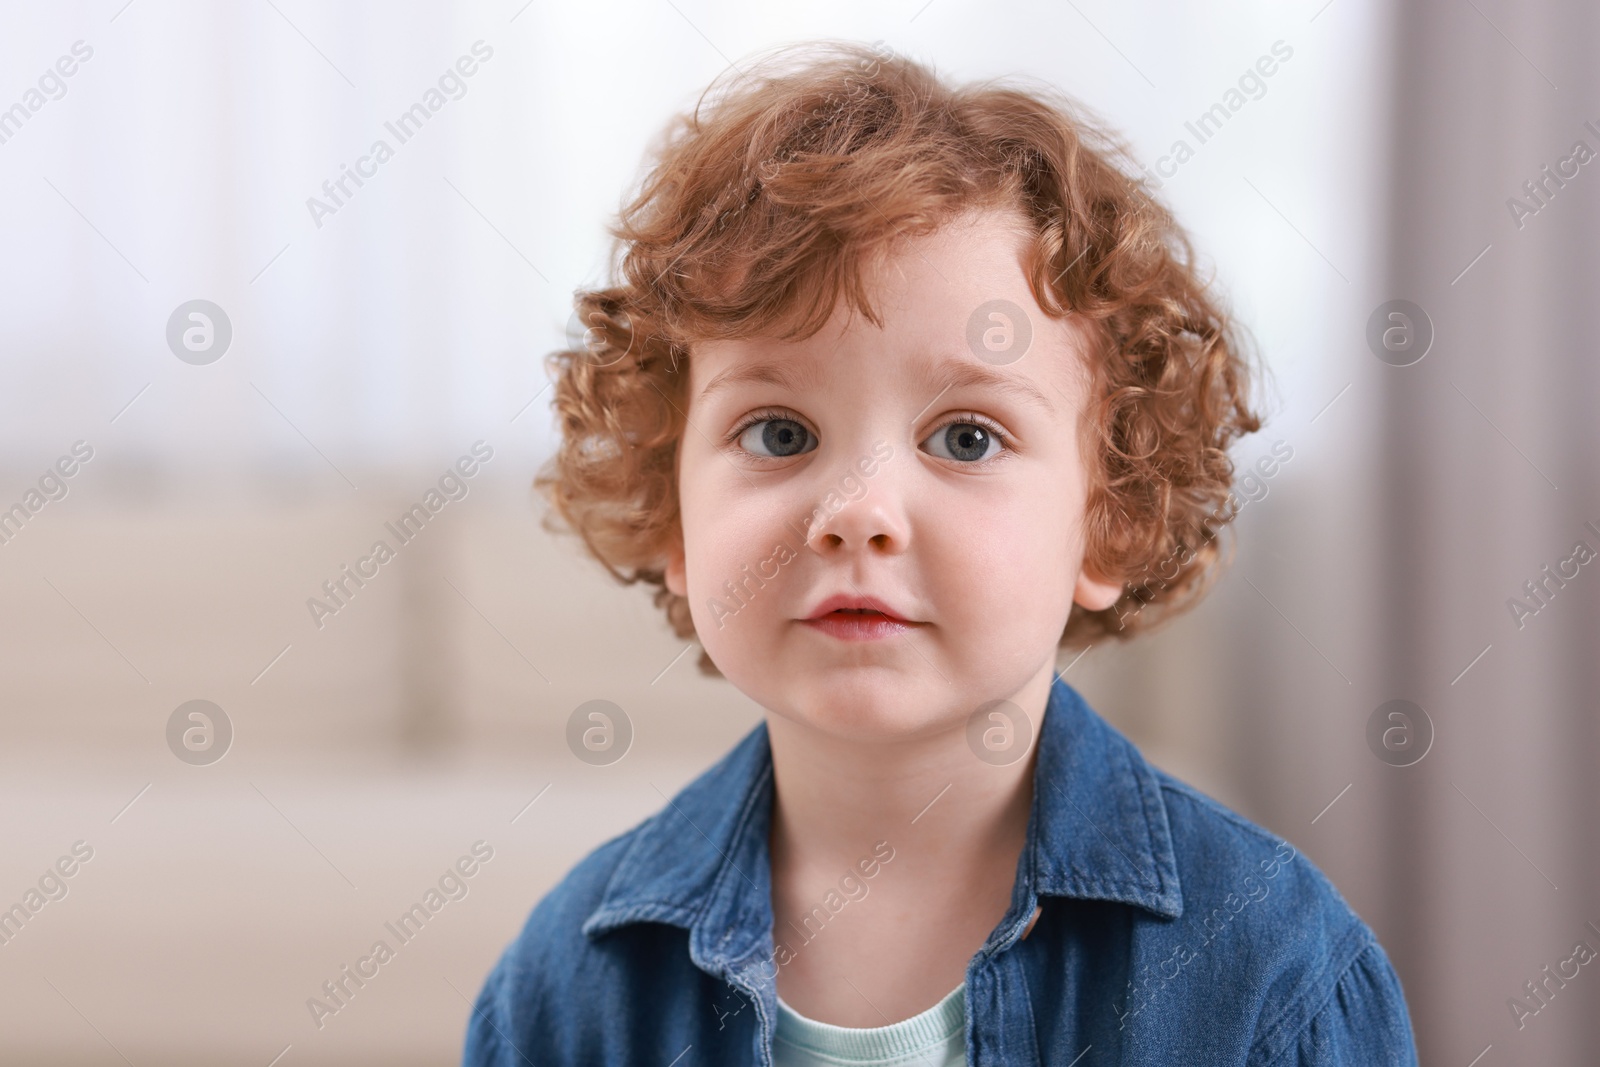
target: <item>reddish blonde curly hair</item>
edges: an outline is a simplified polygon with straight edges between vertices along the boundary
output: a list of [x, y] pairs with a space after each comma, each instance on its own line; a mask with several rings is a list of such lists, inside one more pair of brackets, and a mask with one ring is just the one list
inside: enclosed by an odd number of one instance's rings
[[[784, 47], [672, 120], [639, 189], [611, 229], [620, 258], [620, 283], [574, 294], [578, 321], [588, 327], [581, 343], [548, 356], [562, 444], [533, 484], [620, 583], [648, 582], [678, 637], [695, 636], [688, 601], [665, 588], [665, 553], [681, 536], [674, 461], [686, 420], [687, 362], [693, 340], [761, 335], [805, 339], [823, 327], [841, 298], [881, 328], [862, 278], [866, 264], [904, 238], [924, 234], [976, 207], [1012, 208], [1024, 213], [1032, 233], [1024, 264], [1035, 300], [1052, 317], [1074, 312], [1092, 327], [1089, 478], [1084, 565], [1092, 575], [1124, 583], [1120, 601], [1099, 612], [1074, 604], [1060, 642], [1064, 649], [1145, 630], [1196, 603], [1222, 563], [1216, 536], [1235, 516], [1230, 442], [1261, 425], [1247, 404], [1250, 375], [1237, 326], [1198, 278], [1189, 240], [1170, 214], [1130, 174], [1138, 169], [1126, 147], [1074, 101], [1048, 86], [944, 85], [929, 68], [876, 46], [831, 41]], [[720, 674], [702, 649], [700, 670]]]

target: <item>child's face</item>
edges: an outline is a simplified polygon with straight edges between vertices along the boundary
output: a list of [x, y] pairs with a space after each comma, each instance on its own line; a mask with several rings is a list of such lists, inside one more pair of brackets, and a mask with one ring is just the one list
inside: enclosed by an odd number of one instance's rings
[[[823, 330], [801, 343], [751, 339], [709, 341], [692, 346], [686, 428], [676, 466], [684, 537], [667, 562], [667, 588], [688, 598], [698, 636], [724, 676], [774, 714], [848, 739], [887, 739], [948, 729], [989, 700], [1011, 697], [1053, 664], [1073, 599], [1096, 611], [1115, 603], [1121, 587], [1081, 575], [1086, 471], [1078, 440], [1087, 387], [1086, 337], [1073, 318], [1051, 319], [1035, 304], [1023, 272], [1021, 217], [986, 211], [905, 244], [866, 275], [883, 330], [858, 317], [846, 324], [841, 304]], [[1020, 359], [969, 344], [969, 321], [980, 306], [999, 298], [1025, 310], [1033, 339]], [[897, 626], [880, 617], [836, 614], [807, 622], [834, 595], [876, 599], [910, 625]], [[762, 381], [753, 372], [765, 366], [792, 380]], [[944, 388], [954, 372], [973, 380]], [[729, 371], [748, 379], [717, 383]]]

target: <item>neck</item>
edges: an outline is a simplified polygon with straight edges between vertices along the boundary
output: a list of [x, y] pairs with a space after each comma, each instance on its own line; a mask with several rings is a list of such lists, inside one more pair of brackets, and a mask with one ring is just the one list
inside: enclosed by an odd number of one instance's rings
[[1050, 663], [1007, 699], [1027, 717], [1032, 730], [1026, 755], [1002, 766], [979, 759], [968, 743], [966, 717], [935, 733], [877, 743], [841, 738], [769, 713], [767, 721], [775, 778], [771, 839], [773, 886], [830, 880], [884, 842], [895, 851], [896, 884], [915, 884], [932, 877], [946, 883], [982, 869], [992, 873], [998, 863], [1008, 887], [1024, 842], [1031, 804], [1037, 744], [1054, 671]]

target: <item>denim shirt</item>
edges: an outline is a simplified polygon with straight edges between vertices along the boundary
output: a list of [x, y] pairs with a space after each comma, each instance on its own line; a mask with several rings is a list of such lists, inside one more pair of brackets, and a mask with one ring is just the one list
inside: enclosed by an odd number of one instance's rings
[[[971, 1066], [1014, 1065], [1414, 1065], [1418, 1062], [1401, 987], [1384, 950], [1323, 874], [1291, 846], [1147, 763], [1135, 748], [1058, 676], [1039, 733], [1032, 806], [1009, 909], [965, 968], [965, 1053]], [[648, 820], [597, 847], [541, 900], [489, 975], [468, 1022], [463, 1062], [474, 1066], [770, 1064], [777, 1009], [768, 845], [774, 774], [764, 722]]]

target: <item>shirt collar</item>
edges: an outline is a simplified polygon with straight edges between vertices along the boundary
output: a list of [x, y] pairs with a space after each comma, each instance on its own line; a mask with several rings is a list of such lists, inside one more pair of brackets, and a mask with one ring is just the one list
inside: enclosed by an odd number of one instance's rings
[[[984, 949], [994, 951], [1015, 940], [1038, 895], [1124, 902], [1168, 918], [1182, 914], [1182, 898], [1167, 813], [1157, 775], [1130, 742], [1092, 710], [1078, 692], [1057, 675], [1052, 685], [1039, 738], [1032, 807], [1013, 896], [1013, 908]], [[690, 957], [705, 971], [724, 974], [760, 952], [772, 953], [768, 840], [773, 780], [768, 732], [763, 721], [711, 768], [688, 785], [637, 829], [599, 902], [581, 929], [590, 938], [632, 922], [664, 922], [691, 930]]]

